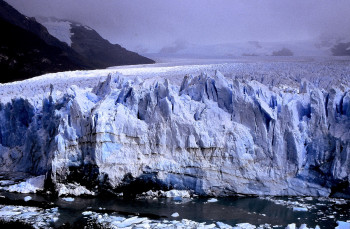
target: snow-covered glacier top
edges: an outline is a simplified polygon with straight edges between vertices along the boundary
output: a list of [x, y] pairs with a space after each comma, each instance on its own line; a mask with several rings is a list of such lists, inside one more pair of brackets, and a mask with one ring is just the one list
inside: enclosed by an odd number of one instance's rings
[[237, 79], [250, 81], [254, 80], [269, 86], [274, 86], [286, 90], [291, 90], [298, 89], [302, 79], [306, 79], [319, 88], [344, 87], [349, 87], [350, 83], [350, 58], [331, 59], [325, 58], [320, 59], [298, 58], [293, 57], [280, 60], [259, 57], [257, 58], [230, 60], [183, 60], [175, 62], [146, 65], [122, 66], [100, 70], [78, 71], [71, 71], [55, 73], [51, 73], [23, 81], [1, 84], [0, 101], [8, 101], [13, 97], [26, 95], [34, 98], [44, 96], [49, 92], [49, 85], [54, 84], [56, 90], [64, 91], [71, 85], [76, 85], [81, 88], [90, 88], [110, 73], [120, 73], [130, 79], [138, 78], [142, 81], [149, 82], [154, 82], [160, 79], [166, 79], [179, 86], [184, 76], [190, 74], [196, 75], [204, 72], [212, 74], [217, 70], [224, 74], [227, 79]]

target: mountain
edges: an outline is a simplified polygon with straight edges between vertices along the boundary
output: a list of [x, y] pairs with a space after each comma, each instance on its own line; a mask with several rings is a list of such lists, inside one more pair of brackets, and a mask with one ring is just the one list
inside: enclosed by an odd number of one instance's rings
[[[154, 61], [127, 50], [118, 45], [113, 45], [99, 36], [96, 32], [92, 30], [87, 33], [81, 32], [81, 28], [73, 29], [77, 36], [73, 36], [75, 49], [71, 47], [66, 43], [61, 41], [49, 33], [47, 29], [33, 18], [29, 18], [21, 14], [6, 2], [0, 0], [0, 24], [1, 28], [0, 45], [0, 83], [2, 83], [25, 79], [47, 73], [71, 70], [105, 68], [111, 66], [130, 64], [143, 64], [154, 63]], [[81, 40], [79, 37], [85, 37]]]
[[141, 56], [134, 52], [129, 51], [117, 44], [112, 44], [107, 40], [103, 38], [93, 29], [87, 26], [71, 21], [52, 18], [45, 18], [39, 17], [36, 19], [48, 29], [49, 33], [69, 45], [73, 50], [91, 61], [96, 68], [104, 68], [112, 66], [125, 65], [131, 65], [137, 63], [150, 64], [155, 63], [154, 61], [145, 57]]
[[84, 62], [83, 58], [69, 47], [48, 33], [45, 27], [38, 23], [33, 19], [25, 16], [21, 14], [5, 2], [0, 0], [0, 22], [2, 33], [0, 37], [0, 71], [1, 75], [0, 80], [1, 83], [25, 79], [38, 75], [50, 72], [92, 68], [88, 64]]

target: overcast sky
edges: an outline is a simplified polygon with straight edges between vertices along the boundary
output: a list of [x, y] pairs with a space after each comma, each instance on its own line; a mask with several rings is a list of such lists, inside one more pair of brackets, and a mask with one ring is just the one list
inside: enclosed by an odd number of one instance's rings
[[210, 44], [229, 43], [243, 41], [286, 41], [315, 39], [321, 36], [350, 36], [350, 0], [5, 0], [26, 16], [50, 16], [73, 20], [87, 25], [95, 29], [104, 37], [114, 43], [118, 43], [127, 48], [138, 51], [142, 50], [152, 52], [174, 43], [181, 45], [185, 43]]

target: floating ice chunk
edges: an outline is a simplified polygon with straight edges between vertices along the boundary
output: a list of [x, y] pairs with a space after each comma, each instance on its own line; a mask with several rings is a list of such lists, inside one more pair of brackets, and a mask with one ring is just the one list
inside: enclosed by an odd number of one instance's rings
[[13, 216], [21, 214], [21, 212], [11, 211], [0, 211], [0, 217]]
[[70, 197], [61, 198], [65, 201], [68, 202], [73, 202], [74, 200], [74, 198]]
[[216, 225], [221, 229], [226, 229], [231, 228], [233, 227], [229, 225], [222, 222], [216, 222]]
[[80, 196], [81, 195], [95, 195], [95, 193], [91, 191], [89, 191], [86, 187], [76, 184], [68, 183], [67, 185], [61, 184], [59, 184], [57, 185], [58, 193], [59, 196], [66, 195]]
[[169, 198], [172, 197], [176, 197], [189, 198], [190, 196], [190, 195], [189, 191], [185, 190], [176, 190], [175, 189], [168, 191], [164, 192], [163, 196], [164, 194], [164, 196]]
[[237, 224], [238, 228], [245, 229], [254, 229], [257, 227], [253, 225], [248, 223], [239, 223], [241, 224]]
[[347, 204], [347, 201], [343, 199], [339, 199], [334, 202], [339, 205]]
[[10, 180], [1, 180], [0, 182], [0, 186], [13, 185], [14, 183], [14, 181]]
[[179, 217], [179, 213], [176, 212], [171, 215], [173, 217]]
[[52, 220], [53, 223], [57, 221], [58, 221], [59, 218], [57, 217], [53, 217]]
[[33, 227], [34, 228], [48, 228], [50, 227], [50, 223], [54, 221], [51, 220], [56, 220], [56, 219], [59, 215], [55, 208], [49, 209], [43, 209], [35, 207], [17, 206], [8, 206], [0, 205], [0, 218], [6, 221], [16, 221], [24, 223], [30, 223]]
[[143, 194], [141, 195], [143, 195], [147, 197], [158, 197], [158, 193], [159, 192], [150, 190], [146, 192], [141, 193]]
[[29, 193], [36, 193], [36, 192], [44, 189], [44, 185], [45, 175], [41, 175], [36, 177], [30, 178], [25, 181], [18, 184], [16, 184], [12, 185], [5, 189], [8, 190], [10, 192]]
[[111, 220], [114, 221], [120, 221], [118, 222], [125, 220], [125, 218], [124, 217], [116, 216], [110, 216]]
[[31, 196], [27, 196], [24, 198], [24, 202], [25, 200], [26, 202], [31, 200], [33, 198]]
[[138, 224], [136, 228], [135, 226], [134, 228], [147, 229], [151, 228], [151, 225], [148, 223], [141, 223], [143, 224]]
[[285, 228], [288, 229], [296, 229], [296, 224], [294, 223], [290, 224]]
[[57, 213], [58, 211], [58, 207], [53, 208], [49, 209], [52, 211], [50, 212], [54, 212]]
[[349, 222], [337, 221], [338, 225], [338, 226], [334, 228], [336, 229], [349, 229], [350, 227], [350, 223]]
[[215, 198], [210, 198], [212, 199], [208, 199], [207, 202], [210, 203], [216, 202], [219, 201]]
[[308, 211], [308, 209], [304, 207], [293, 207], [293, 211]]
[[88, 215], [92, 215], [92, 211], [86, 211], [82, 212], [82, 214], [83, 215], [87, 216]]
[[22, 213], [19, 217], [22, 219], [28, 219], [36, 216], [40, 213], [36, 212], [24, 212], [26, 213]]
[[302, 224], [299, 229], [309, 229], [306, 224]]
[[139, 218], [136, 216], [134, 217], [132, 217], [127, 219], [120, 223], [115, 224], [115, 226], [116, 226], [120, 228], [128, 227], [134, 224], [137, 224], [142, 222], [146, 220], [148, 218]]

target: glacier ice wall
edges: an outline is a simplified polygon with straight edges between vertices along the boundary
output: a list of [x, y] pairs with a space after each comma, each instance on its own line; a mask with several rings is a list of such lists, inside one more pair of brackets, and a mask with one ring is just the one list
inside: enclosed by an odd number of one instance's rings
[[49, 95], [38, 103], [22, 98], [13, 98], [11, 102], [0, 104], [0, 171], [13, 172], [23, 172], [39, 175], [43, 174], [58, 188], [67, 183], [78, 183], [92, 190], [103, 188], [114, 190], [127, 187], [134, 181], [152, 182], [172, 188], [193, 190], [197, 193], [211, 195], [227, 195], [236, 194], [337, 196], [350, 197], [349, 179], [350, 165], [349, 161], [350, 97], [347, 89], [332, 88], [328, 90], [316, 88], [304, 79], [298, 89], [283, 89], [264, 85], [256, 81], [228, 80], [219, 71], [211, 75], [205, 74], [185, 76], [180, 86], [170, 84], [167, 79], [151, 83], [130, 80], [118, 74], [112, 74], [93, 88], [70, 87], [65, 93], [57, 93], [53, 85]]

